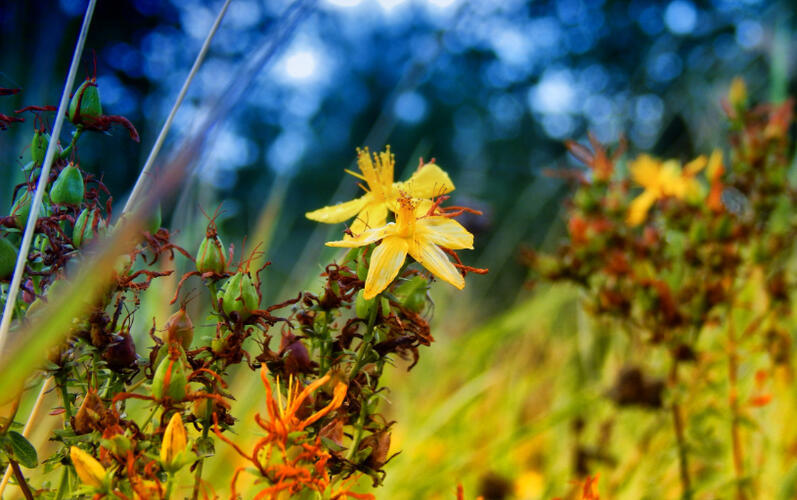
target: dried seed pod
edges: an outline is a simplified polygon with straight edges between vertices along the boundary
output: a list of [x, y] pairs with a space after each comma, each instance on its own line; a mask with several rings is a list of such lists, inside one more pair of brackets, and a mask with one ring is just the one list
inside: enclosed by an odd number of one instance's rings
[[96, 429], [101, 418], [106, 408], [102, 401], [94, 390], [89, 390], [86, 395], [71, 422], [73, 428], [76, 434], [80, 435], [87, 434]]
[[193, 324], [190, 318], [187, 314], [185, 307], [183, 306], [176, 312], [170, 316], [166, 323], [166, 335], [165, 339], [167, 343], [177, 343], [187, 350], [190, 348], [194, 335], [194, 329]]
[[79, 168], [71, 162], [67, 167], [62, 170], [54, 183], [50, 191], [50, 197], [52, 202], [56, 204], [65, 204], [78, 205], [83, 201], [84, 195], [84, 180]]
[[112, 370], [117, 371], [134, 368], [138, 359], [135, 344], [132, 337], [129, 332], [124, 331], [120, 334], [119, 339], [107, 345], [103, 354], [103, 358]]

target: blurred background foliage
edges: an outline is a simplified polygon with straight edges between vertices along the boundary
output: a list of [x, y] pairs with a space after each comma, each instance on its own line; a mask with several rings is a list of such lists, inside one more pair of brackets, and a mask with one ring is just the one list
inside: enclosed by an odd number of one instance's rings
[[[476, 250], [465, 256], [465, 263], [490, 268], [490, 275], [470, 278], [466, 294], [436, 293], [437, 344], [422, 353], [420, 365], [408, 375], [396, 369], [389, 417], [398, 420], [394, 446], [405, 451], [389, 464], [386, 498], [448, 497], [457, 481], [465, 480], [470, 492], [503, 486], [525, 498], [561, 493], [575, 476], [562, 440], [570, 434], [569, 419], [601, 395], [602, 354], [588, 362], [568, 356], [589, 351], [571, 291], [526, 292], [526, 270], [518, 258], [520, 247], [553, 245], [561, 233], [560, 209], [569, 189], [565, 181], [546, 175], [546, 170], [576, 165], [565, 153], [563, 139], [584, 140], [588, 130], [608, 144], [626, 136], [631, 152], [645, 151], [685, 159], [721, 146], [726, 128], [719, 104], [733, 76], [743, 75], [755, 100], [781, 100], [794, 93], [795, 10], [790, 1], [602, 1], [331, 0], [319, 2], [271, 64], [261, 72], [255, 88], [207, 142], [196, 172], [179, 196], [164, 203], [165, 227], [181, 231], [177, 241], [192, 250], [200, 241], [205, 220], [198, 207], [210, 212], [224, 202], [219, 224], [225, 243], [234, 242], [239, 257], [243, 238], [263, 242], [272, 266], [264, 273], [266, 301], [284, 300], [315, 280], [322, 263], [337, 255], [321, 244], [340, 235], [342, 227], [319, 226], [303, 218], [306, 211], [349, 198], [359, 188], [342, 171], [352, 165], [358, 145], [379, 149], [390, 143], [405, 178], [421, 158], [435, 157], [457, 184], [452, 201], [484, 210], [486, 216], [465, 221], [477, 236]], [[128, 116], [141, 133], [141, 145], [131, 142], [123, 130], [112, 130], [112, 138], [87, 137], [78, 156], [83, 169], [102, 174], [117, 202], [125, 199], [221, 3], [195, 0], [100, 1], [86, 46], [96, 54], [98, 83], [106, 113]], [[0, 87], [23, 87], [21, 95], [3, 98], [1, 113], [31, 104], [56, 104], [86, 2], [82, 0], [0, 0]], [[251, 53], [267, 39], [267, 32], [289, 2], [270, 0], [234, 0], [171, 132], [165, 149], [178, 145]], [[32, 131], [31, 120], [0, 135], [0, 204], [10, 207], [12, 186], [20, 182]], [[545, 439], [561, 456], [543, 459], [540, 428], [556, 430]], [[418, 463], [438, 469], [440, 474], [419, 475]], [[143, 306], [164, 310], [163, 294]], [[91, 55], [85, 56], [82, 73], [92, 72]], [[571, 394], [564, 402], [552, 397], [559, 391]]]

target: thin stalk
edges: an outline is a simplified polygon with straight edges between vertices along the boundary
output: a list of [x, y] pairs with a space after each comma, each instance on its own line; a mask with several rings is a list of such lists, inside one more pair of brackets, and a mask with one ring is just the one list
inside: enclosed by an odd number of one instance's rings
[[[200, 460], [196, 470], [193, 490], [192, 495], [192, 500], [198, 500], [200, 489], [201, 479], [203, 470], [203, 466], [207, 457], [202, 457]], [[203, 423], [202, 438], [203, 440], [207, 439], [209, 432], [210, 424], [210, 420], [207, 416], [203, 419]]]
[[66, 467], [63, 470], [61, 480], [56, 495], [55, 500], [63, 500], [67, 492], [69, 485], [69, 474], [70, 468]]
[[739, 423], [740, 419], [740, 414], [738, 400], [738, 355], [736, 338], [732, 315], [729, 311], [728, 320], [728, 367], [729, 389], [729, 401], [731, 412], [731, 427], [732, 449], [735, 476], [737, 489], [736, 494], [737, 500], [746, 500], [747, 497], [744, 491], [743, 481], [744, 473], [744, 456], [741, 442], [740, 427]]
[[355, 362], [349, 374], [349, 381], [352, 381], [358, 373], [364, 363], [364, 358], [372, 339], [378, 309], [380, 306], [377, 295], [374, 300], [369, 317], [367, 330], [362, 339]]
[[65, 84], [56, 114], [56, 119], [42, 166], [37, 186], [31, 206], [11, 283], [9, 287], [2, 319], [0, 323], [0, 353], [4, 352], [15, 305], [25, 268], [27, 263], [28, 255], [35, 231], [36, 222], [41, 208], [43, 195], [46, 189], [50, 171], [56, 151], [56, 146], [63, 124], [69, 100], [85, 42], [97, 0], [90, 0], [85, 13], [80, 33], [76, 45]]
[[201, 48], [170, 112], [151, 150], [133, 189], [123, 209], [123, 214], [132, 210], [137, 199], [145, 188], [146, 180], [150, 175], [156, 158], [171, 127], [174, 118], [183, 100], [192, 81], [203, 61], [213, 38], [226, 12], [231, 0], [226, 0], [218, 14], [214, 23], [211, 27]]
[[[27, 438], [29, 436], [33, 426], [34, 421], [37, 420], [39, 415], [45, 394], [49, 391], [53, 382], [53, 377], [48, 377], [42, 386], [23, 430], [22, 435]], [[6, 471], [0, 484], [0, 498], [1, 498], [13, 471], [10, 465]]]
[[[677, 402], [673, 402], [671, 410], [678, 451], [680, 472], [680, 477], [682, 488], [682, 499], [687, 500], [692, 498], [691, 483], [688, 466], [688, 459], [685, 439], [685, 435], [682, 411], [681, 407]], [[669, 376], [670, 386], [675, 387], [678, 383], [678, 362], [673, 355], [673, 361]]]
[[33, 500], [33, 495], [20, 468], [18, 463], [14, 460], [9, 458], [9, 466], [12, 468], [14, 476], [26, 500]]
[[365, 420], [365, 416], [367, 412], [367, 408], [368, 402], [366, 401], [361, 403], [361, 407], [357, 422], [355, 426], [356, 428], [355, 434], [352, 441], [352, 445], [347, 454], [347, 460], [352, 461], [357, 453], [362, 437]]

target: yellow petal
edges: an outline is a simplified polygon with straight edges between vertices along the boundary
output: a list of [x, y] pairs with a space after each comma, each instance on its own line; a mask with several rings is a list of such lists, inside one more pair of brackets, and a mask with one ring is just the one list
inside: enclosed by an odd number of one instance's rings
[[388, 287], [390, 283], [394, 280], [405, 260], [409, 245], [406, 239], [398, 237], [387, 237], [383, 241], [372, 253], [364, 291], [364, 298], [368, 300], [374, 297]]
[[352, 218], [357, 214], [372, 200], [372, 196], [369, 192], [363, 196], [353, 200], [325, 207], [305, 214], [308, 219], [323, 223], [340, 223]]
[[723, 166], [723, 154], [721, 150], [715, 149], [710, 156], [707, 167], [707, 175], [709, 179], [714, 180], [718, 179], [722, 174], [724, 169]]
[[627, 219], [628, 224], [632, 226], [636, 226], [644, 222], [648, 211], [658, 197], [651, 191], [646, 190], [631, 202]]
[[384, 202], [374, 202], [364, 206], [355, 219], [349, 228], [355, 236], [367, 230], [383, 227], [386, 223], [388, 210]]
[[434, 216], [430, 217], [424, 217], [417, 220], [417, 225], [416, 234], [420, 235], [432, 243], [447, 248], [454, 250], [463, 249], [473, 249], [473, 235], [466, 230], [463, 226], [454, 220], [440, 216]]
[[70, 450], [70, 456], [76, 471], [82, 482], [87, 485], [98, 489], [103, 488], [106, 472], [105, 468], [93, 457], [78, 447], [72, 446]]
[[326, 246], [334, 247], [353, 248], [368, 245], [395, 233], [395, 223], [390, 223], [375, 229], [367, 230], [353, 237], [338, 241], [327, 242]]
[[416, 233], [416, 238], [410, 250], [410, 255], [417, 261], [436, 276], [442, 280], [447, 282], [459, 289], [463, 289], [465, 285], [464, 279], [455, 266], [450, 261], [447, 255], [435, 244], [423, 237], [419, 237]]
[[655, 186], [659, 180], [659, 172], [661, 169], [661, 162], [646, 154], [642, 154], [635, 159], [631, 164], [629, 168], [632, 178], [639, 184], [646, 187]]
[[690, 177], [694, 176], [702, 170], [706, 166], [708, 161], [705, 155], [701, 155], [695, 159], [685, 165], [683, 170], [685, 175]]
[[394, 184], [393, 196], [398, 197], [401, 191], [410, 197], [415, 198], [433, 198], [453, 191], [455, 187], [448, 174], [435, 164], [426, 164], [414, 173], [407, 181]]
[[163, 464], [171, 464], [176, 456], [186, 448], [187, 442], [186, 430], [180, 414], [176, 412], [171, 418], [164, 433], [163, 439], [160, 452], [160, 459]]

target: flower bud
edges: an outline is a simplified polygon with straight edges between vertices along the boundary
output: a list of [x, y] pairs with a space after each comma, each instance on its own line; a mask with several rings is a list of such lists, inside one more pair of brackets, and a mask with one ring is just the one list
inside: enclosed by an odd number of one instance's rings
[[80, 85], [73, 95], [70, 101], [67, 114], [69, 119], [73, 124], [78, 125], [83, 123], [84, 119], [91, 121], [98, 119], [103, 115], [98, 88], [96, 83], [96, 79], [91, 78], [85, 81]]
[[63, 169], [52, 186], [50, 193], [51, 201], [56, 204], [65, 204], [78, 205], [83, 201], [84, 195], [84, 180], [79, 168], [71, 162], [67, 167]]
[[234, 311], [238, 313], [238, 316], [242, 319], [248, 318], [251, 314], [259, 305], [259, 296], [257, 290], [248, 272], [239, 271], [226, 282], [221, 292], [222, 300], [222, 306], [225, 313], [229, 315]]
[[106, 469], [94, 457], [76, 446], [72, 446], [70, 450], [70, 457], [75, 468], [77, 474], [83, 483], [89, 486], [99, 489], [104, 489], [106, 478]]
[[184, 349], [188, 350], [192, 342], [194, 334], [194, 328], [191, 319], [187, 314], [185, 308], [181, 307], [178, 311], [171, 315], [166, 324], [166, 343], [179, 343]]
[[747, 90], [745, 82], [743, 78], [738, 76], [733, 79], [728, 92], [728, 101], [735, 110], [744, 110], [747, 105]]
[[86, 208], [79, 215], [75, 223], [73, 231], [73, 243], [75, 248], [79, 248], [85, 243], [104, 233], [108, 226], [97, 208], [92, 209]]
[[182, 348], [176, 347], [179, 351], [181, 355], [173, 356], [171, 355], [163, 359], [158, 366], [154, 375], [152, 385], [152, 394], [158, 401], [168, 398], [175, 402], [180, 402], [185, 399], [186, 393], [187, 376], [183, 364]]
[[160, 460], [165, 469], [174, 469], [177, 456], [186, 449], [187, 443], [187, 439], [186, 430], [179, 412], [175, 412], [171, 418], [164, 433], [163, 439], [160, 452]]
[[222, 243], [219, 237], [215, 233], [211, 236], [206, 236], [200, 245], [196, 258], [196, 264], [197, 270], [201, 273], [212, 272], [216, 274], [222, 274], [226, 269], [226, 260]]
[[34, 165], [42, 165], [50, 139], [50, 136], [47, 132], [36, 129], [30, 146], [31, 157]]
[[5, 235], [0, 238], [0, 280], [6, 280], [10, 279], [13, 273], [18, 253], [16, 246], [10, 243]]

